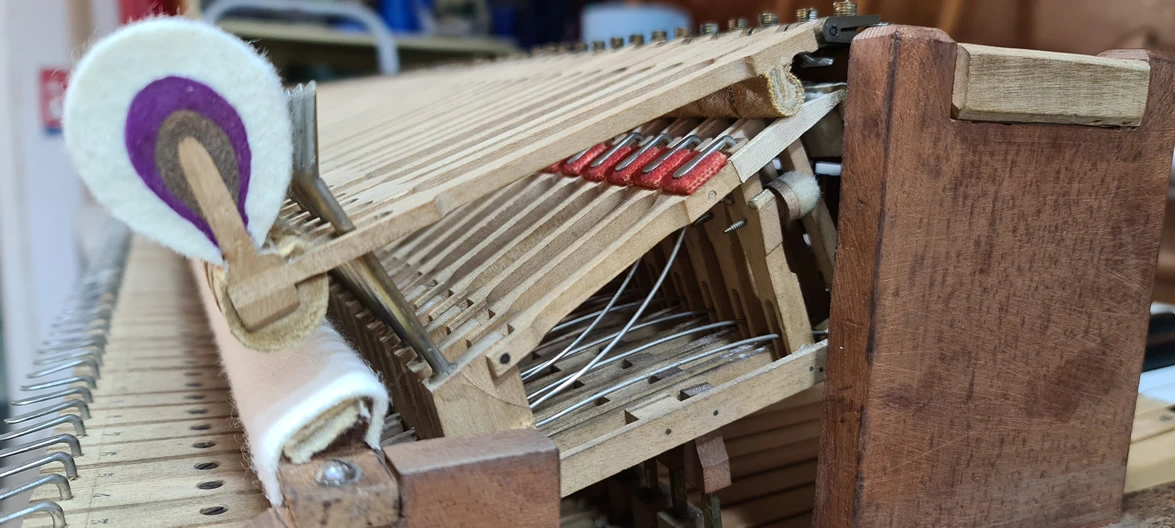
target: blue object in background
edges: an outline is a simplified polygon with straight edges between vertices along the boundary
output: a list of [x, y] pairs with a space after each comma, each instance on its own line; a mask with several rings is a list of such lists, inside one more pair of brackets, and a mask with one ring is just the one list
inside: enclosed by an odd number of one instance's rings
[[606, 3], [589, 5], [584, 8], [581, 19], [581, 37], [584, 42], [603, 41], [608, 42], [611, 37], [624, 37], [627, 41], [631, 34], [643, 34], [648, 41], [653, 31], [665, 31], [671, 39], [677, 27], [691, 28], [690, 16], [683, 10], [669, 5], [647, 4]]
[[421, 6], [419, 0], [379, 0], [377, 10], [389, 29], [395, 32], [419, 32], [421, 28], [420, 19], [418, 15], [418, 10]]

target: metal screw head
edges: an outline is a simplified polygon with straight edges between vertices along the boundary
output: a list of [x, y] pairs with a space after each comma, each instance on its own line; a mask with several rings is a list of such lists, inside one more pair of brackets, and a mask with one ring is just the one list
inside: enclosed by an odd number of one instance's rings
[[853, 1], [838, 1], [833, 2], [834, 16], [857, 16], [857, 3]]
[[326, 461], [320, 466], [318, 471], [315, 476], [315, 480], [318, 484], [326, 486], [339, 487], [351, 485], [357, 482], [363, 475], [362, 469], [353, 463], [343, 459], [333, 458]]

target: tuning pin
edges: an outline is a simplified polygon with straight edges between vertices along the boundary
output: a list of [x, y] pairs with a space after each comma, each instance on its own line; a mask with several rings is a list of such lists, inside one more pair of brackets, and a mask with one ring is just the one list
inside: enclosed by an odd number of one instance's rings
[[759, 15], [758, 19], [758, 23], [760, 27], [767, 27], [779, 25], [780, 21], [779, 17], [775, 13], [769, 12], [764, 12]]
[[749, 28], [749, 23], [747, 19], [739, 17], [741, 18], [733, 18], [729, 19], [727, 25], [728, 31], [738, 31], [745, 30]]
[[588, 44], [584, 42], [575, 42], [572, 47], [573, 51], [578, 52], [584, 52], [588, 50]]
[[807, 21], [814, 21], [819, 18], [818, 9], [813, 7], [808, 9], [807, 14]]
[[712, 36], [720, 33], [721, 29], [719, 24], [715, 22], [705, 22], [700, 26], [699, 30], [699, 34]]
[[666, 42], [668, 39], [668, 35], [666, 31], [661, 30], [657, 30], [652, 32], [652, 40], [655, 42]]
[[625, 46], [625, 39], [622, 37], [611, 37], [610, 42], [610, 47], [613, 49], [617, 49]]
[[645, 38], [644, 34], [632, 34], [629, 39], [630, 44], [635, 45], [641, 45], [645, 44]]
[[857, 3], [853, 1], [837, 1], [833, 3], [834, 16], [857, 16]]
[[692, 36], [690, 29], [685, 27], [679, 27], [675, 29], [674, 34], [676, 39], [683, 39], [688, 38]]
[[591, 42], [591, 51], [601, 51], [606, 50], [608, 46], [606, 41], [600, 40]]

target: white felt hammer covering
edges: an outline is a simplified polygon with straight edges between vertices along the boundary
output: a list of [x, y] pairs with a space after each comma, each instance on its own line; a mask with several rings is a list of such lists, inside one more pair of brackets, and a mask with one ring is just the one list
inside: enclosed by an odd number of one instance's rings
[[324, 323], [308, 340], [295, 348], [273, 352], [258, 352], [241, 345], [233, 336], [208, 286], [203, 262], [192, 262], [193, 272], [200, 287], [202, 301], [218, 346], [240, 420], [244, 428], [252, 464], [271, 503], [282, 504], [282, 498], [277, 477], [278, 464], [283, 456], [295, 463], [303, 463], [328, 446], [342, 434], [356, 427], [365, 427], [365, 443], [377, 449], [389, 400], [383, 385], [355, 351], [328, 323]]

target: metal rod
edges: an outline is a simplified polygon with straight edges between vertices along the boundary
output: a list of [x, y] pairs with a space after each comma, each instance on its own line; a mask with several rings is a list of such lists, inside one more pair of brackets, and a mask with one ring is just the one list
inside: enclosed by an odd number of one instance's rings
[[595, 365], [606, 355], [613, 350], [642, 315], [655, 294], [660, 288], [668, 274], [683, 244], [687, 228], [682, 228], [679, 233], [673, 249], [661, 273], [642, 304], [633, 315], [625, 326], [608, 345], [595, 356], [589, 363], [544, 396], [535, 401], [530, 407], [533, 408], [548, 400], [564, 390]]
[[698, 166], [706, 157], [725, 148], [733, 147], [737, 142], [732, 136], [726, 135], [711, 142], [707, 147], [697, 154], [687, 163], [674, 172], [673, 179], [679, 179], [683, 177]]
[[[667, 342], [680, 338], [693, 333], [727, 327], [737, 326], [740, 321], [726, 321], [722, 322], [709, 324], [689, 329], [659, 338], [651, 342], [643, 344], [636, 348], [618, 355], [607, 358], [595, 366], [597, 369], [612, 363], [626, 358]], [[528, 399], [535, 397], [553, 387], [565, 378], [560, 379], [528, 395]]]
[[75, 479], [78, 477], [76, 465], [73, 459], [69, 454], [62, 452], [54, 452], [46, 455], [40, 458], [20, 465], [7, 468], [0, 470], [0, 479], [10, 477], [28, 470], [37, 468], [53, 462], [59, 462], [63, 464], [66, 475], [71, 479]]
[[59, 372], [81, 366], [88, 366], [92, 371], [94, 376], [100, 377], [99, 367], [97, 361], [91, 358], [70, 360], [45, 369], [28, 374], [28, 378], [33, 379], [43, 377], [53, 373]]
[[52, 414], [72, 408], [78, 409], [82, 419], [87, 419], [91, 418], [88, 406], [84, 401], [71, 399], [60, 403], [5, 419], [3, 423], [10, 424], [16, 424], [25, 422], [33, 419]]
[[66, 389], [45, 394], [33, 396], [20, 400], [12, 402], [11, 405], [16, 406], [23, 406], [61, 398], [72, 395], [76, 395], [81, 396], [84, 401], [91, 404], [93, 400], [92, 392], [88, 388], [82, 387], [72, 387]]
[[646, 154], [649, 150], [659, 145], [668, 143], [671, 138], [667, 133], [661, 133], [647, 141], [637, 150], [615, 167], [615, 171], [619, 172], [627, 168], [642, 156]]
[[[65, 476], [55, 473], [52, 473], [43, 475], [37, 479], [13, 488], [0, 490], [0, 502], [17, 495], [33, 490], [47, 484], [51, 484], [58, 488], [59, 494], [59, 500], [69, 500], [73, 498], [72, 490], [68, 480]], [[4, 522], [0, 520], [0, 525]]]
[[32, 504], [28, 507], [13, 513], [0, 517], [0, 525], [13, 521], [27, 517], [36, 513], [45, 513], [51, 516], [54, 528], [64, 528], [67, 526], [64, 513], [60, 505], [55, 502], [49, 501], [43, 501]]
[[86, 436], [85, 427], [83, 421], [79, 416], [73, 415], [62, 415], [51, 420], [13, 431], [0, 435], [0, 442], [12, 440], [41, 430], [48, 429], [64, 424], [69, 423], [73, 425], [75, 430], [75, 436]]
[[682, 150], [701, 144], [703, 139], [696, 135], [690, 135], [680, 139], [671, 146], [670, 149], [642, 169], [642, 173], [647, 174], [651, 173], [659, 167], [673, 155]]
[[[432, 341], [416, 314], [415, 307], [401, 294], [374, 253], [369, 253], [337, 270], [336, 277], [343, 281], [359, 299], [374, 315], [393, 329], [403, 342], [414, 349], [431, 367], [435, 376], [451, 373], [453, 366]], [[356, 227], [318, 174], [318, 158], [316, 85], [312, 82], [290, 91], [289, 103], [294, 124], [295, 144], [294, 171], [291, 190], [294, 198], [304, 209], [332, 225], [337, 236], [354, 231]]]
[[92, 389], [96, 388], [96, 381], [93, 376], [85, 375], [76, 375], [56, 380], [21, 386], [21, 390], [28, 392], [80, 382], [85, 383], [88, 388]]
[[99, 366], [103, 365], [102, 353], [91, 351], [86, 352], [80, 351], [67, 354], [40, 357], [34, 360], [33, 364], [38, 366], [51, 365], [63, 361], [85, 358], [93, 359]]
[[82, 456], [82, 452], [79, 440], [74, 435], [66, 434], [59, 434], [47, 438], [36, 440], [7, 449], [0, 450], [0, 459], [6, 458], [35, 450], [62, 443], [68, 446], [73, 457], [78, 457]]
[[616, 154], [619, 150], [635, 141], [643, 140], [643, 136], [641, 133], [633, 131], [628, 134], [614, 145], [602, 155], [597, 157], [591, 162], [590, 167], [598, 167], [608, 160], [612, 156]]
[[536, 423], [536, 427], [541, 427], [594, 401], [611, 393], [645, 380], [651, 377], [718, 353], [748, 345], [769, 341], [779, 338], [779, 334], [770, 334], [743, 340], [729, 344], [691, 356], [664, 367], [648, 375], [642, 375], [631, 378], [621, 383], [598, 392], [551, 416]]
[[[616, 302], [620, 298], [635, 275], [640, 263], [639, 259], [630, 266], [629, 272], [613, 296], [588, 327], [584, 330], [569, 344], [561, 351], [550, 358], [522, 373], [521, 377], [524, 382], [531, 379], [542, 371], [562, 358], [590, 334], [612, 309]], [[642, 306], [648, 304], [647, 298]]]

